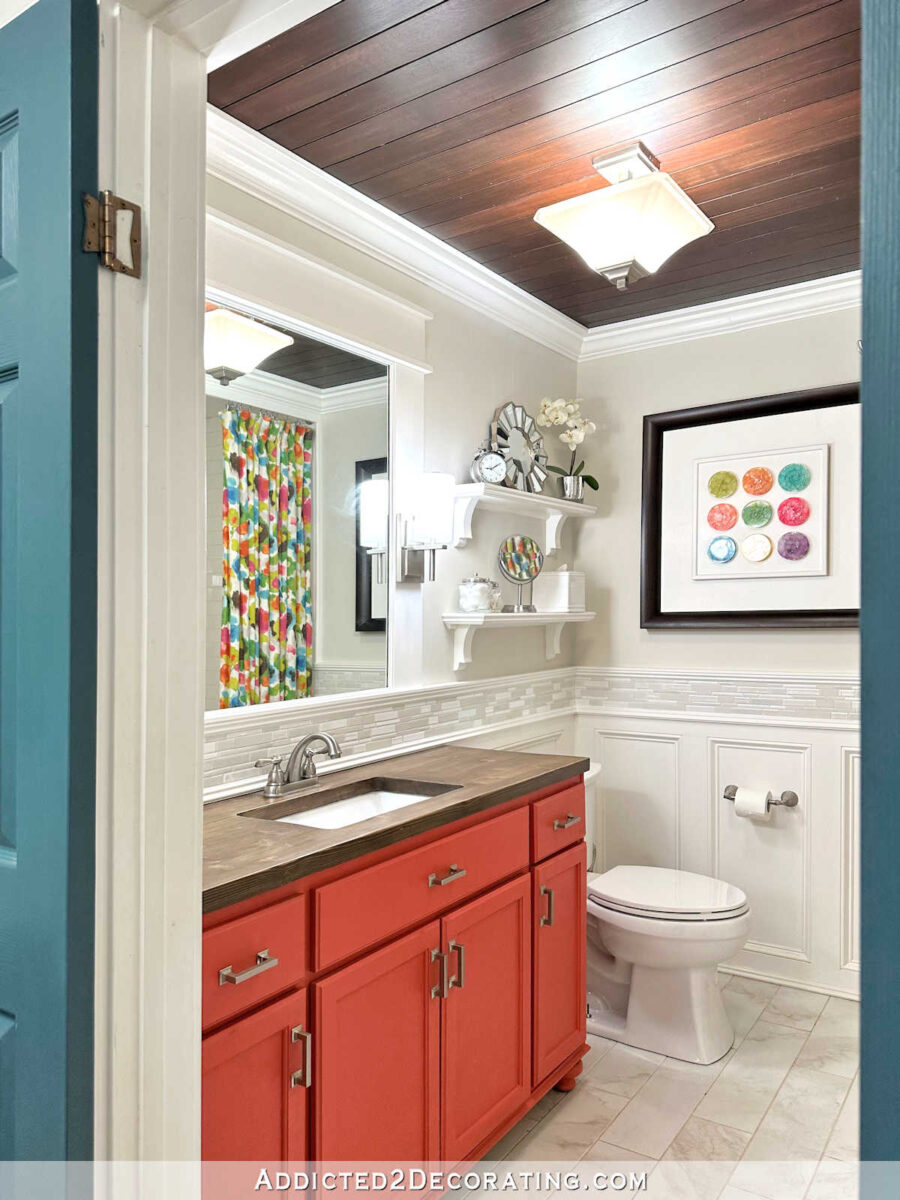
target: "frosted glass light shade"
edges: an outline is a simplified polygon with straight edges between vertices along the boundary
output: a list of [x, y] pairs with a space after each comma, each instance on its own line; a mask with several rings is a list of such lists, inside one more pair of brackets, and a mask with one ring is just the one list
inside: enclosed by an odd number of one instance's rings
[[714, 225], [667, 173], [654, 172], [539, 209], [534, 220], [572, 247], [593, 271], [603, 274], [620, 288], [638, 278], [654, 272], [681, 247], [711, 231]]
[[287, 334], [225, 308], [218, 308], [205, 313], [204, 348], [204, 370], [225, 382], [250, 372], [261, 362], [276, 351], [290, 345], [294, 339]]
[[359, 484], [360, 546], [382, 551], [386, 549], [388, 538], [389, 504], [389, 481], [385, 479], [368, 479]]
[[409, 531], [409, 545], [418, 548], [447, 547], [452, 541], [455, 486], [455, 478], [450, 474], [428, 471], [417, 478], [411, 507], [412, 514]]

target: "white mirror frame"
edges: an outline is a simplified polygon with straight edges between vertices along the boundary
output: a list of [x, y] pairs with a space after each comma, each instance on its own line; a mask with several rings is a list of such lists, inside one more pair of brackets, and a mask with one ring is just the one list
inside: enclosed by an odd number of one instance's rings
[[[397, 497], [403, 493], [406, 482], [422, 473], [424, 456], [424, 377], [432, 369], [422, 358], [430, 313], [276, 239], [210, 211], [207, 215], [207, 296], [215, 302], [295, 329], [301, 333], [386, 365], [389, 373], [389, 453], [391, 488], [391, 532], [396, 532]], [[421, 585], [396, 583], [396, 572], [389, 569], [387, 689], [416, 685], [423, 676], [423, 606]], [[273, 706], [272, 719], [282, 719], [286, 710], [296, 707], [304, 710], [347, 698], [345, 695], [289, 701]], [[215, 725], [248, 710], [260, 717], [264, 707], [207, 711], [204, 722]], [[393, 636], [395, 629], [403, 629], [403, 637]]]

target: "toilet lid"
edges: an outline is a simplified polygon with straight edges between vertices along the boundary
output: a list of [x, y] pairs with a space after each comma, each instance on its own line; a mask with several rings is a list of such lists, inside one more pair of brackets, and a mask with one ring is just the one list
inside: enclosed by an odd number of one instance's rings
[[594, 901], [621, 911], [650, 916], [659, 914], [682, 919], [708, 919], [712, 916], [736, 915], [748, 908], [747, 897], [738, 887], [710, 877], [678, 870], [643, 866], [617, 866], [591, 880], [588, 885], [589, 897]]

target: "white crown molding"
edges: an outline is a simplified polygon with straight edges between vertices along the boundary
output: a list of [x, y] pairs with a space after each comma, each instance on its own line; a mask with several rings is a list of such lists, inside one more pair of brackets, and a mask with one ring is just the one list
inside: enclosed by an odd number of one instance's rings
[[207, 122], [207, 165], [210, 174], [341, 240], [414, 279], [445, 294], [570, 359], [577, 361], [586, 329], [447, 244], [210, 105]]
[[861, 303], [861, 272], [855, 271], [824, 278], [622, 322], [588, 331], [583, 341], [580, 362], [760, 327], [785, 321], [859, 307]]
[[293, 381], [270, 373], [257, 370], [223, 385], [218, 380], [206, 376], [205, 394], [224, 403], [238, 403], [303, 420], [315, 420], [332, 413], [386, 404], [387, 398], [387, 378], [380, 378], [324, 389], [319, 389], [298, 381]]

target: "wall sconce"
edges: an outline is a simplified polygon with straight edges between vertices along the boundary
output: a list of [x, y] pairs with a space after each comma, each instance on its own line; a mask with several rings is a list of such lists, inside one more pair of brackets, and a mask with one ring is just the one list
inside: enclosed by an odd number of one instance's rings
[[533, 219], [574, 249], [592, 270], [601, 274], [619, 290], [659, 269], [678, 249], [713, 230], [714, 225], [669, 175], [659, 170], [659, 163], [640, 142], [620, 152], [593, 160], [593, 168], [609, 182], [610, 186], [538, 209]]
[[384, 582], [385, 574], [384, 570], [387, 553], [390, 495], [390, 487], [388, 479], [368, 479], [359, 484], [359, 516], [360, 524], [359, 541], [361, 546], [366, 548], [373, 561], [376, 581], [379, 585]]
[[272, 354], [293, 343], [294, 339], [289, 335], [264, 324], [224, 308], [217, 308], [205, 313], [204, 346], [204, 367], [206, 372], [225, 386], [235, 379], [251, 371]]
[[452, 540], [455, 479], [451, 474], [428, 472], [419, 476], [410, 487], [407, 501], [404, 508], [413, 515], [398, 518], [400, 554], [398, 568], [398, 582], [422, 582], [435, 580], [436, 550], [448, 548]]

